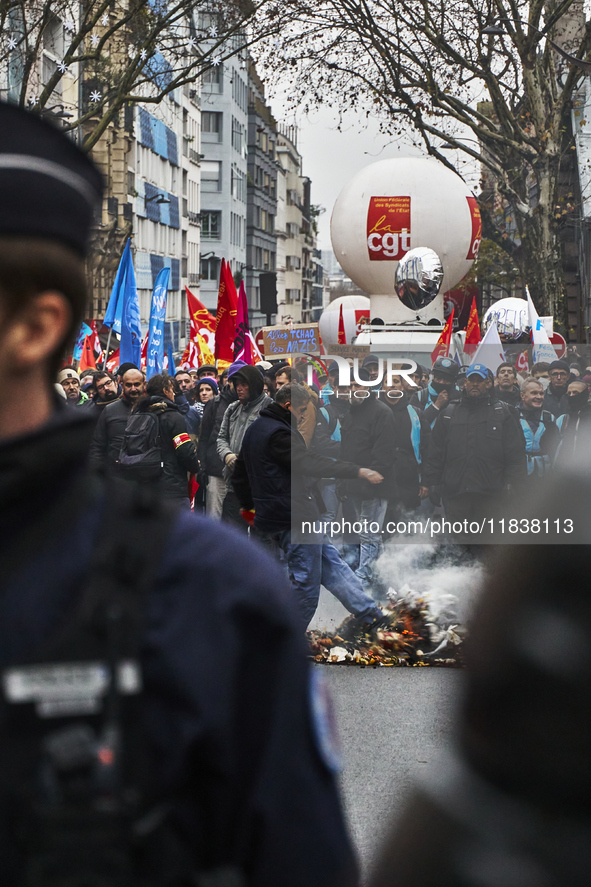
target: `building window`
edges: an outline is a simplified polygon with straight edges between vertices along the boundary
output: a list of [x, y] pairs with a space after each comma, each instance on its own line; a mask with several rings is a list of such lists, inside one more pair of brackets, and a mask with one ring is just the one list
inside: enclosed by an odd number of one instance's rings
[[240, 153], [242, 152], [243, 134], [243, 128], [239, 121], [234, 117], [232, 115], [232, 145], [235, 150]]
[[202, 135], [203, 142], [222, 142], [223, 116], [221, 112], [217, 112], [203, 111], [201, 115]]
[[294, 256], [286, 256], [286, 271], [296, 271], [301, 269], [301, 261], [300, 257]]
[[202, 239], [217, 240], [221, 239], [221, 211], [203, 211], [201, 214], [201, 233]]
[[210, 280], [217, 281], [219, 272], [220, 260], [215, 257], [206, 259], [202, 259], [200, 264], [201, 278], [205, 280]]
[[222, 190], [221, 161], [202, 161], [201, 166], [201, 184], [204, 192], [216, 192]]
[[223, 64], [216, 65], [218, 66], [213, 66], [204, 72], [202, 76], [202, 83], [205, 88], [205, 91], [217, 93], [222, 93], [223, 89]]
[[299, 302], [301, 299], [301, 291], [298, 289], [286, 289], [286, 303]]

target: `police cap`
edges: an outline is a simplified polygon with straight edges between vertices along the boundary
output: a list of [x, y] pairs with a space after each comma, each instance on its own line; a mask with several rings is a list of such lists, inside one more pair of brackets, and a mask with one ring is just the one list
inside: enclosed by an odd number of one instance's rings
[[53, 124], [33, 113], [11, 104], [0, 101], [0, 236], [28, 236], [56, 240], [69, 246], [81, 256], [85, 254], [89, 231], [102, 198], [103, 184], [101, 175], [89, 158], [62, 132]]

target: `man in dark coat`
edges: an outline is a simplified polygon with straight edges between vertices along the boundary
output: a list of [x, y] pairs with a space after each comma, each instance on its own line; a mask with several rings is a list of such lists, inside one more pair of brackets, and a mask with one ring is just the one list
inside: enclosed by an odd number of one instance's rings
[[589, 401], [589, 390], [587, 384], [582, 381], [574, 381], [569, 383], [567, 390], [566, 402], [567, 412], [557, 419], [557, 425], [560, 431], [561, 437], [556, 456], [557, 467], [568, 467], [579, 457], [590, 452], [591, 436], [591, 405]]
[[325, 536], [320, 517], [323, 506], [313, 479], [320, 477], [363, 478], [369, 484], [381, 484], [381, 475], [374, 471], [310, 452], [295, 425], [305, 414], [310, 398], [308, 391], [298, 383], [287, 383], [277, 391], [276, 401], [262, 410], [260, 416], [246, 431], [232, 480], [237, 495], [244, 510], [254, 509], [254, 528], [260, 540], [278, 546], [286, 556], [291, 582], [302, 612], [303, 624], [307, 626], [315, 613], [322, 583], [352, 614], [368, 624], [382, 618], [382, 613], [364, 591], [359, 579], [341, 559], [336, 549]]
[[520, 401], [520, 390], [517, 381], [517, 374], [514, 366], [507, 362], [503, 362], [497, 367], [496, 374], [495, 393], [498, 400], [515, 408]]
[[[358, 533], [359, 544], [349, 542], [346, 551], [347, 560], [353, 566], [365, 589], [371, 592], [374, 588], [374, 566], [382, 550], [382, 528], [389, 500], [394, 501], [398, 495], [395, 468], [395, 441], [394, 420], [391, 410], [377, 399], [375, 392], [352, 380], [351, 385], [350, 409], [342, 423], [341, 460], [368, 466], [383, 476], [384, 480], [379, 486], [374, 486], [362, 478], [345, 481], [339, 487], [346, 499], [343, 516], [362, 526], [362, 531]], [[359, 380], [370, 381], [368, 372], [362, 368], [359, 372]]]
[[[0, 104], [0, 390], [0, 675], [0, 869], [4, 884], [65, 883], [243, 884], [247, 887], [297, 887], [321, 883], [326, 887], [355, 887], [356, 870], [340, 807], [335, 775], [338, 759], [318, 674], [309, 669], [300, 623], [282, 573], [275, 562], [230, 529], [164, 505], [145, 488], [132, 494], [131, 484], [113, 488], [88, 468], [88, 455], [95, 419], [89, 410], [70, 410], [58, 399], [52, 384], [62, 355], [78, 330], [86, 303], [84, 252], [87, 237], [102, 201], [101, 177], [86, 155], [48, 121], [14, 106]], [[120, 720], [134, 700], [134, 720]], [[19, 693], [28, 677], [30, 693]], [[133, 771], [139, 780], [122, 782]]]
[[426, 464], [431, 434], [431, 429], [427, 418], [419, 407], [410, 403], [408, 392], [401, 377], [393, 375], [391, 386], [384, 385], [382, 401], [391, 409], [394, 419], [395, 451], [395, 467], [398, 497], [392, 504], [393, 508], [388, 510], [388, 514], [395, 513], [397, 500], [403, 512], [416, 510], [420, 505], [421, 499], [426, 497], [429, 489], [420, 481]]
[[567, 412], [567, 389], [571, 375], [569, 364], [563, 360], [555, 360], [550, 364], [548, 372], [550, 381], [545, 393], [543, 408], [550, 411], [556, 419]]
[[481, 521], [490, 516], [493, 503], [503, 493], [521, 486], [526, 474], [525, 439], [514, 413], [507, 405], [493, 399], [491, 392], [492, 385], [488, 368], [476, 362], [467, 369], [465, 389], [459, 401], [449, 404], [442, 412], [433, 429], [426, 471], [424, 479], [432, 498], [442, 496], [448, 521]]
[[148, 413], [157, 417], [162, 461], [162, 473], [153, 486], [165, 498], [171, 499], [188, 508], [190, 504], [188, 493], [188, 474], [198, 474], [199, 466], [196, 447], [188, 432], [185, 419], [174, 400], [175, 394], [173, 380], [166, 375], [157, 374], [148, 381], [146, 388], [146, 396], [140, 400], [134, 409], [134, 413]]
[[134, 368], [124, 371], [121, 383], [122, 393], [120, 397], [106, 406], [102, 410], [97, 423], [90, 448], [90, 457], [92, 466], [97, 469], [105, 471], [115, 469], [118, 463], [125, 430], [132, 409], [143, 395], [145, 391], [145, 381], [143, 373]]
[[197, 452], [201, 470], [207, 476], [206, 507], [206, 514], [212, 518], [221, 518], [226, 490], [226, 483], [223, 477], [223, 463], [217, 452], [217, 440], [224, 415], [229, 405], [237, 400], [237, 396], [233, 386], [226, 384], [220, 388], [219, 393], [205, 404], [203, 412]]

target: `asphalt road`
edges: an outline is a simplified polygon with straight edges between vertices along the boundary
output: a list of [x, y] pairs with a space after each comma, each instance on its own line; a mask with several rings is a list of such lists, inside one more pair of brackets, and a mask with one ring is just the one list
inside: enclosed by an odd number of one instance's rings
[[[414, 777], [436, 761], [438, 751], [449, 737], [454, 720], [455, 704], [463, 673], [454, 669], [420, 668], [361, 668], [350, 666], [320, 665], [329, 682], [336, 710], [343, 755], [342, 789], [351, 835], [359, 855], [363, 871], [367, 874], [392, 817], [399, 813]], [[314, 625], [331, 627], [341, 621], [347, 613], [324, 590]]]

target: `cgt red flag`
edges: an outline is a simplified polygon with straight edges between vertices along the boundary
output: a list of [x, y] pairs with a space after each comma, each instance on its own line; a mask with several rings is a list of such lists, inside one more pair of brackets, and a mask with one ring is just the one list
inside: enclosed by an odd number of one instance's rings
[[466, 334], [464, 346], [464, 351], [471, 356], [477, 349], [481, 341], [481, 334], [475, 298], [473, 297], [470, 313], [466, 329]]
[[454, 310], [452, 307], [452, 311], [443, 329], [438, 341], [432, 354], [432, 363], [434, 363], [439, 357], [448, 356], [450, 346], [453, 327], [453, 322]]
[[196, 335], [204, 329], [212, 333], [215, 333], [216, 323], [216, 318], [212, 315], [198, 298], [192, 294], [188, 287], [185, 286], [187, 296], [190, 321], [190, 336], [191, 340], [196, 341]]
[[341, 303], [339, 314], [338, 337], [338, 344], [347, 344], [344, 322], [343, 311], [343, 306]]
[[81, 357], [79, 363], [79, 372], [89, 369], [96, 369], [96, 361], [93, 346], [93, 337], [87, 335], [84, 340]]
[[233, 362], [233, 350], [235, 335], [237, 308], [238, 299], [235, 286], [229, 265], [222, 259], [216, 318], [215, 345], [215, 359]]

